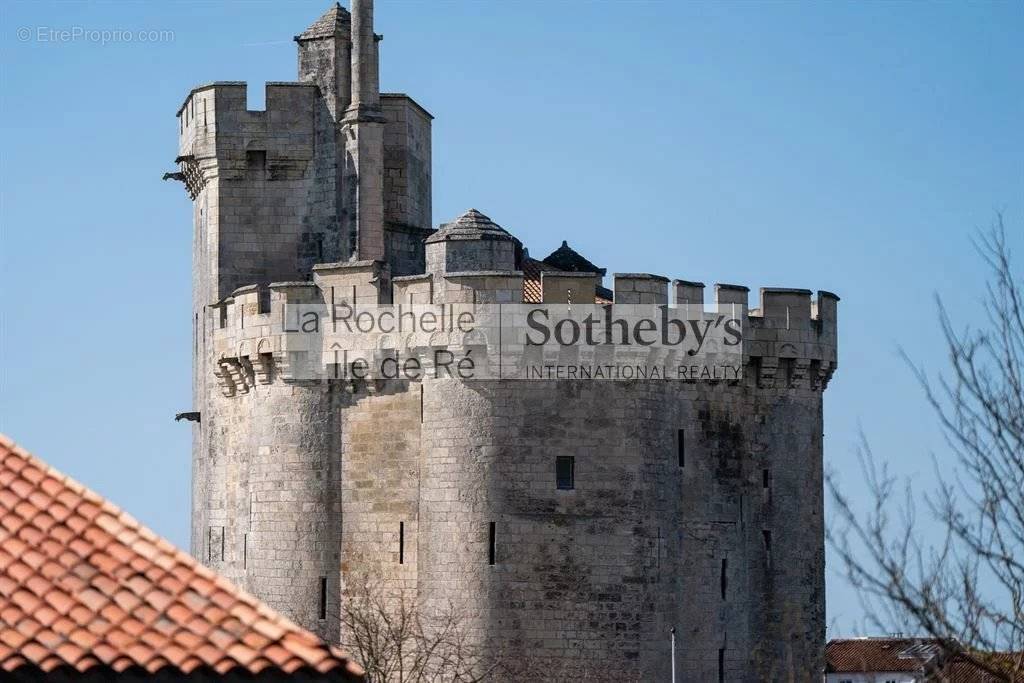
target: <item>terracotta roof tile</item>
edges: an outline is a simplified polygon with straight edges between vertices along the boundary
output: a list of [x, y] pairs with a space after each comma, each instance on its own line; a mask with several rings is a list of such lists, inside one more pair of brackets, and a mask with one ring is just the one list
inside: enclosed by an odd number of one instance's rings
[[880, 672], [922, 671], [925, 663], [936, 656], [940, 651], [937, 641], [906, 638], [859, 638], [846, 640], [832, 640], [826, 644], [826, 672]]
[[[523, 274], [523, 303], [542, 303], [541, 272], [568, 272], [544, 261], [540, 261], [529, 257], [524, 257], [521, 266]], [[594, 303], [599, 304], [612, 303], [612, 292], [598, 285]]]
[[826, 673], [862, 673], [907, 672], [928, 673], [947, 683], [991, 683], [997, 680], [1024, 681], [1024, 652], [1018, 653], [995, 652], [991, 653], [974, 653], [973, 657], [1003, 674], [1003, 679], [992, 676], [962, 655], [944, 654], [941, 642], [934, 639], [908, 638], [860, 638], [847, 640], [832, 640], [826, 646]]
[[958, 656], [953, 658], [944, 665], [941, 671], [941, 680], [947, 683], [994, 683], [1001, 680], [1008, 680], [1017, 683], [1024, 681], [1024, 652], [994, 652], [990, 653], [978, 653], [974, 655], [987, 666], [1003, 675], [999, 677], [988, 673], [965, 657]]
[[35, 675], [57, 671], [103, 676], [103, 672], [153, 672], [187, 674], [201, 667], [208, 672], [249, 674], [298, 671], [321, 672], [323, 680], [363, 681], [362, 671], [341, 652], [284, 618], [139, 524], [134, 518], [0, 436], [0, 679], [13, 672]]

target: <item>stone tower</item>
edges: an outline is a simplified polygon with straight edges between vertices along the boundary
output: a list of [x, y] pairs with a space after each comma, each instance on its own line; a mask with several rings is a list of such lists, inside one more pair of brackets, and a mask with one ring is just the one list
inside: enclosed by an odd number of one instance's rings
[[[545, 260], [533, 260], [514, 236], [475, 209], [434, 231], [431, 227], [430, 115], [405, 94], [379, 94], [372, 0], [353, 0], [352, 14], [335, 5], [298, 37], [299, 82], [266, 84], [266, 110], [247, 111], [245, 83], [218, 82], [193, 89], [179, 111], [178, 173], [193, 201], [194, 404], [192, 550], [198, 558], [325, 638], [340, 638], [339, 607], [356, 578], [370, 573], [389, 591], [413, 596], [427, 611], [458, 603], [470, 641], [487, 653], [566, 680], [665, 680], [671, 667], [668, 630], [676, 628], [679, 680], [753, 681], [820, 677], [824, 642], [822, 393], [836, 366], [836, 296], [796, 289], [761, 289], [758, 308], [748, 310], [748, 288], [720, 283], [706, 305], [703, 284], [645, 274], [615, 274], [613, 291], [602, 287], [603, 271], [564, 244]], [[735, 381], [377, 380], [310, 378], [296, 371], [311, 349], [297, 348], [280, 327], [286, 305], [565, 302], [582, 301], [730, 308], [745, 321], [743, 378]], [[573, 457], [575, 482], [571, 490], [556, 487], [556, 459]]]

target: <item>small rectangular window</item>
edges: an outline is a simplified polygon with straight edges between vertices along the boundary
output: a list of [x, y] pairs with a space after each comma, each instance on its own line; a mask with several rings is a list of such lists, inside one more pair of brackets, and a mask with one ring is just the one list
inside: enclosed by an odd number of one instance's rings
[[248, 179], [266, 179], [266, 171], [267, 155], [265, 150], [248, 150], [246, 153], [246, 170]]
[[725, 648], [720, 648], [718, 652], [718, 679], [719, 683], [724, 683], [725, 679], [725, 663], [724, 659], [725, 653]]
[[489, 565], [496, 565], [496, 522], [489, 522]]
[[399, 529], [399, 564], [404, 564], [404, 522], [400, 522]]
[[324, 621], [327, 617], [327, 577], [320, 577], [319, 613], [319, 619]]
[[724, 557], [721, 561], [720, 578], [720, 585], [721, 599], [725, 600], [727, 591], [727, 559]]
[[762, 469], [762, 485], [763, 489], [770, 489], [770, 473], [768, 469]]
[[685, 467], [685, 432], [682, 428], [677, 431], [677, 446], [678, 466], [681, 468]]
[[771, 553], [772, 534], [771, 530], [762, 530], [764, 544], [766, 552]]
[[574, 489], [574, 456], [556, 456], [556, 487], [560, 490], [569, 490]]

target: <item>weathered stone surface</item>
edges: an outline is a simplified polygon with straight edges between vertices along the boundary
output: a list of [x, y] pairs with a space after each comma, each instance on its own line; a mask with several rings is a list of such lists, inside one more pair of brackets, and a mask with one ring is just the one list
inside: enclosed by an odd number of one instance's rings
[[[746, 319], [742, 381], [350, 381], [297, 379], [292, 370], [307, 350], [289, 346], [275, 321], [284, 305], [299, 303], [517, 303], [523, 298], [522, 245], [482, 213], [471, 211], [430, 236], [430, 116], [405, 95], [380, 95], [381, 124], [352, 113], [351, 17], [336, 7], [298, 38], [301, 84], [268, 84], [267, 111], [246, 111], [244, 83], [218, 83], [194, 89], [179, 112], [181, 173], [194, 202], [194, 382], [193, 506], [192, 553], [320, 635], [337, 639], [345, 583], [368, 571], [392, 592], [407, 591], [430, 609], [457, 604], [474, 642], [495, 656], [518, 658], [568, 681], [597, 680], [613, 671], [618, 681], [668, 680], [670, 627], [676, 627], [679, 680], [806, 680], [820, 673], [824, 640], [824, 581], [822, 479], [822, 392], [837, 367], [836, 296], [793, 289], [763, 289], [759, 308], [748, 311], [748, 288], [716, 284], [716, 304]], [[595, 300], [604, 272], [564, 244], [553, 256], [568, 272], [543, 273], [542, 299], [558, 303]], [[383, 241], [361, 241], [352, 200], [363, 172], [383, 181], [382, 197], [372, 209], [385, 221]], [[668, 278], [646, 274], [617, 274], [615, 303], [669, 303]], [[677, 280], [672, 288], [674, 303], [704, 309], [704, 284]], [[575, 488], [557, 489], [554, 464], [560, 455], [575, 458]], [[490, 564], [490, 525], [494, 524], [495, 562]], [[375, 83], [375, 65], [361, 80]]]

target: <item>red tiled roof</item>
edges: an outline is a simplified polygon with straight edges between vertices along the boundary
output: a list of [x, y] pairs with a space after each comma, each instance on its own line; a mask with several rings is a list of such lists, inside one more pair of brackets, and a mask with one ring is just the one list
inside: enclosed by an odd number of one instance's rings
[[521, 268], [523, 273], [523, 299], [524, 303], [542, 303], [541, 270], [556, 270], [555, 268], [548, 266], [542, 262], [528, 257], [523, 257]]
[[941, 680], [945, 683], [993, 683], [997, 681], [1008, 680], [1016, 682], [1024, 681], [1024, 653], [995, 652], [997, 653], [980, 654], [976, 657], [984, 660], [986, 665], [1006, 675], [1002, 679], [985, 672], [972, 662], [962, 657], [955, 657], [943, 666]]
[[993, 668], [1005, 673], [1006, 677], [998, 678], [987, 673], [962, 655], [944, 655], [939, 641], [935, 639], [888, 638], [860, 638], [848, 640], [832, 640], [826, 646], [826, 673], [910, 672], [931, 673], [935, 680], [945, 683], [991, 683], [997, 680], [1007, 680], [1024, 683], [1024, 653], [1011, 653], [1003, 652], [979, 653], [975, 656]]
[[0, 435], [0, 680], [14, 673], [32, 676], [57, 670], [83, 673], [160, 672], [167, 674], [247, 675], [301, 672], [323, 680], [362, 681], [362, 670], [341, 652], [267, 607], [199, 563], [95, 493], [53, 469]]
[[[542, 303], [541, 272], [565, 272], [543, 261], [526, 257], [522, 259], [521, 269], [523, 273], [523, 303]], [[603, 287], [598, 286], [595, 298], [595, 304], [601, 304], [612, 303], [612, 293]]]
[[891, 638], [861, 638], [846, 640], [831, 640], [826, 646], [826, 671], [839, 673], [872, 672], [898, 672], [902, 671], [919, 672], [923, 670], [924, 664], [936, 656], [940, 651], [937, 641], [925, 639]]

